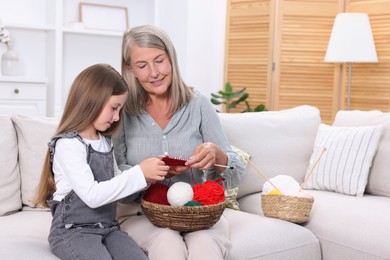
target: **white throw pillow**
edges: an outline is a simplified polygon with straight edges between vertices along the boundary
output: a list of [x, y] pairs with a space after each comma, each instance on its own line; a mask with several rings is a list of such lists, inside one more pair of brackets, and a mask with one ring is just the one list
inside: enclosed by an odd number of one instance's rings
[[[367, 184], [368, 176], [372, 161], [377, 150], [378, 144], [382, 131], [382, 126], [350, 127], [337, 127], [321, 124], [315, 141], [313, 154], [310, 159], [310, 164], [307, 171], [307, 175], [312, 171], [311, 176], [306, 180], [305, 189], [311, 189], [328, 191], [332, 191], [344, 194], [359, 196], [363, 195]], [[324, 148], [326, 148], [325, 152], [319, 160], [318, 159]], [[312, 169], [317, 160], [319, 161], [313, 171]]]
[[9, 214], [22, 208], [20, 184], [20, 177], [18, 159], [18, 150], [16, 133], [10, 117], [6, 116], [0, 116], [0, 186], [0, 216]]
[[22, 201], [24, 205], [33, 206], [32, 200], [41, 175], [45, 156], [48, 149], [47, 143], [54, 134], [58, 124], [58, 120], [50, 118], [42, 118], [27, 116], [16, 115], [11, 117], [16, 129], [18, 139], [19, 161], [21, 176]]

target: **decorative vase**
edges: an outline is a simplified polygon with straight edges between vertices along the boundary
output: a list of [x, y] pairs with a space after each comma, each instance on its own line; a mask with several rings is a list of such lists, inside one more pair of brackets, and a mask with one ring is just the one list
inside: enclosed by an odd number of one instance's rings
[[11, 43], [10, 42], [7, 46], [7, 51], [2, 54], [1, 59], [1, 71], [2, 75], [12, 76], [19, 75], [20, 73], [20, 62], [19, 58], [17, 54], [13, 49], [13, 47]]

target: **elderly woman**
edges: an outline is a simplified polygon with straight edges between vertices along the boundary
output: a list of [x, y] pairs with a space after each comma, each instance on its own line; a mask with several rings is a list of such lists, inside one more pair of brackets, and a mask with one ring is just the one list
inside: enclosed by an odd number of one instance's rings
[[[223, 131], [217, 114], [208, 98], [186, 84], [181, 77], [174, 47], [168, 35], [160, 28], [148, 25], [134, 27], [124, 34], [122, 46], [122, 74], [129, 87], [129, 95], [124, 110], [122, 126], [114, 138], [115, 155], [119, 166], [122, 170], [137, 164], [146, 158], [166, 155], [188, 159], [185, 166], [170, 167], [168, 176], [162, 182], [166, 184], [172, 184], [179, 181], [191, 184], [200, 183], [207, 179], [215, 180], [223, 177], [225, 189], [236, 188], [243, 177], [244, 166], [238, 155], [233, 151]], [[136, 200], [134, 204], [121, 205], [118, 214], [126, 217], [120, 218], [121, 226], [147, 253], [150, 259], [168, 259], [172, 260], [195, 259], [226, 259], [229, 251], [229, 232], [227, 220], [223, 216], [212, 228], [188, 233], [180, 233], [171, 229], [155, 227], [143, 214], [131, 214], [140, 204], [134, 196], [129, 200]]]

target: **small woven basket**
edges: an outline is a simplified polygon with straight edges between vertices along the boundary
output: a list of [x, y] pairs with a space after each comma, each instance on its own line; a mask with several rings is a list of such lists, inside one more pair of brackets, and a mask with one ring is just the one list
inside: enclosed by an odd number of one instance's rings
[[265, 216], [279, 219], [284, 220], [295, 223], [302, 223], [306, 222], [309, 218], [311, 209], [314, 202], [314, 198], [288, 196], [286, 195], [262, 195], [261, 202], [263, 212]]
[[141, 204], [144, 213], [151, 223], [159, 227], [167, 227], [180, 232], [190, 232], [210, 228], [219, 220], [225, 208], [225, 202], [218, 203], [218, 204], [202, 206], [172, 206], [159, 204], [146, 201], [142, 199]]

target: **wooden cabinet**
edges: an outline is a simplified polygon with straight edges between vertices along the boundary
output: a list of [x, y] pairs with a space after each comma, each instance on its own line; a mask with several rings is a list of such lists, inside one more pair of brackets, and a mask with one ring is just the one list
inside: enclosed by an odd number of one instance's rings
[[28, 78], [23, 79], [20, 77], [0, 77], [0, 115], [10, 115], [19, 114], [35, 116], [46, 116], [46, 79], [26, 79]]
[[[75, 26], [79, 20], [79, 0], [0, 0], [0, 16], [5, 26], [10, 32], [11, 39], [14, 44], [14, 49], [17, 53], [22, 64], [20, 74], [11, 85], [22, 84], [25, 78], [46, 78], [45, 96], [40, 94], [39, 101], [43, 96], [44, 100], [38, 105], [35, 99], [24, 99], [24, 92], [35, 90], [40, 93], [43, 89], [37, 87], [38, 83], [25, 81], [26, 87], [20, 86], [21, 94], [13, 96], [10, 100], [5, 99], [4, 89], [0, 88], [1, 101], [0, 108], [8, 113], [13, 113], [9, 106], [13, 106], [15, 113], [35, 113], [50, 116], [59, 117], [65, 104], [69, 88], [77, 74], [87, 67], [95, 63], [109, 63], [120, 72], [121, 43], [123, 32], [116, 31], [94, 30]], [[130, 24], [154, 23], [155, 0], [133, 0], [129, 1], [117, 0], [110, 1], [106, 0], [86, 1], [81, 2], [94, 2], [92, 3], [127, 7], [129, 15]], [[0, 55], [6, 50], [6, 46], [0, 43]], [[2, 77], [0, 81], [2, 86], [11, 82], [4, 82]], [[136, 13], [143, 11], [143, 16]]]

